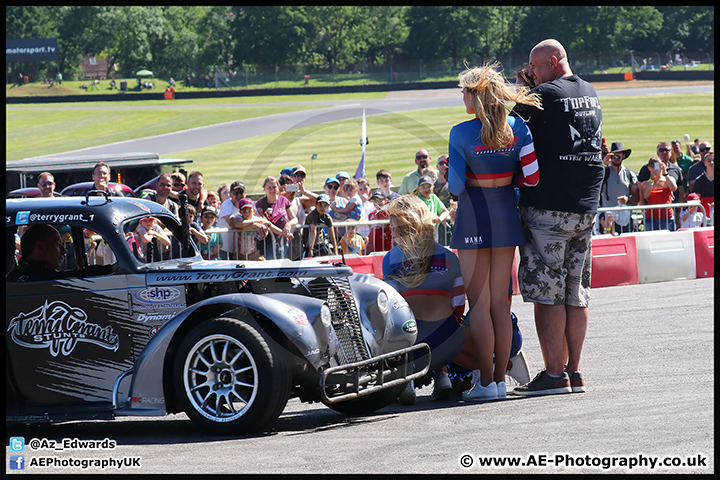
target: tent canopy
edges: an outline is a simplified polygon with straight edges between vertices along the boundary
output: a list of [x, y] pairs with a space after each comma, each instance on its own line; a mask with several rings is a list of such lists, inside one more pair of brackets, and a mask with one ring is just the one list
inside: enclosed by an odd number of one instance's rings
[[136, 76], [141, 77], [152, 77], [153, 75], [153, 73], [151, 71], [144, 69], [137, 72], [136, 71]]

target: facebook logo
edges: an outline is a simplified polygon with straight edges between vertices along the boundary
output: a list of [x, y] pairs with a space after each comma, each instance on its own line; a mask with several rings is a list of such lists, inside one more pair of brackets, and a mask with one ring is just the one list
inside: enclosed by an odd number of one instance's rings
[[10, 469], [13, 470], [24, 470], [24, 456], [22, 455], [11, 455], [10, 458]]
[[25, 443], [24, 441], [24, 437], [10, 437], [9, 448], [11, 452], [23, 452]]

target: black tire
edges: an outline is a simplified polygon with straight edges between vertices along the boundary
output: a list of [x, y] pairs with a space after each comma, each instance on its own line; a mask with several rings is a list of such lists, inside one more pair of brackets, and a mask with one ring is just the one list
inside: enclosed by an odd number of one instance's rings
[[241, 320], [230, 318], [215, 318], [206, 321], [194, 328], [182, 342], [175, 360], [173, 373], [176, 394], [183, 409], [193, 422], [214, 433], [224, 435], [246, 434], [267, 429], [282, 412], [288, 400], [291, 384], [290, 369], [281, 349], [253, 320]]
[[342, 402], [331, 404], [326, 404], [330, 409], [349, 416], [354, 416], [367, 415], [385, 407], [395, 401], [405, 388], [406, 382], [405, 383], [362, 397]]

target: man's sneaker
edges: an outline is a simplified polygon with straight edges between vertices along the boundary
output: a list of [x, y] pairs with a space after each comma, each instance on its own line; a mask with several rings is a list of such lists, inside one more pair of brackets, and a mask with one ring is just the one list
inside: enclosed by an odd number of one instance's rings
[[559, 378], [552, 378], [544, 369], [530, 382], [521, 386], [515, 387], [512, 393], [516, 395], [527, 396], [535, 396], [557, 394], [571, 393], [572, 391], [568, 374], [564, 371]]
[[411, 379], [411, 381], [407, 383], [404, 389], [398, 397], [398, 401], [400, 404], [405, 406], [412, 405], [416, 402], [416, 393], [414, 387], [414, 383]]
[[586, 389], [584, 380], [580, 372], [574, 372], [571, 374], [569, 374], [570, 385], [573, 393], [585, 393]]
[[530, 372], [526, 357], [523, 351], [519, 351], [516, 355], [510, 358], [508, 365], [507, 374], [521, 385], [527, 384], [530, 380]]
[[435, 375], [434, 379], [434, 383], [432, 397], [436, 400], [446, 398], [452, 393], [453, 387], [447, 372], [441, 371]]
[[463, 399], [467, 401], [489, 401], [498, 399], [497, 385], [494, 381], [485, 387], [481, 386], [481, 377], [480, 370], [473, 370], [472, 375], [471, 382], [473, 386], [468, 390], [462, 393]]

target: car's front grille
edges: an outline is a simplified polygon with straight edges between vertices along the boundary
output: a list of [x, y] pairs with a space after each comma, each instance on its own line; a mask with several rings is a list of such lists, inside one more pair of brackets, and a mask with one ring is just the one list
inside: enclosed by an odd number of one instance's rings
[[314, 297], [326, 301], [331, 312], [332, 324], [341, 346], [340, 359], [341, 364], [356, 362], [370, 358], [363, 336], [360, 321], [349, 280], [346, 276], [337, 278], [317, 278], [306, 285]]

